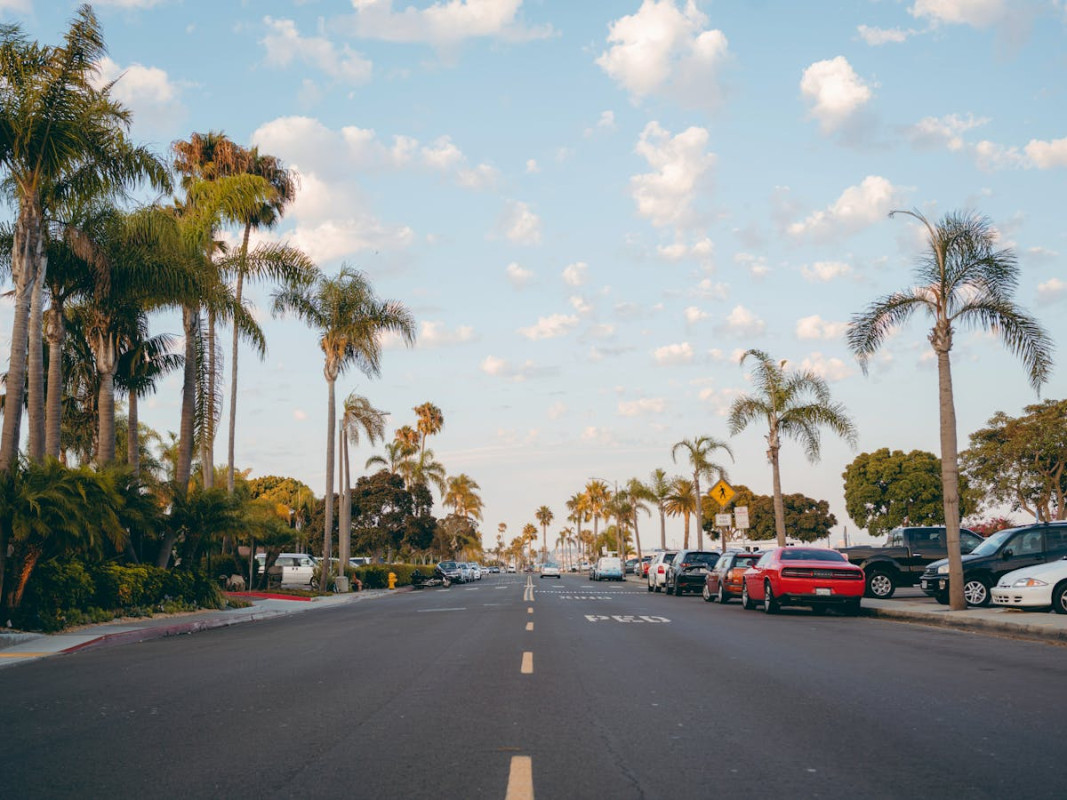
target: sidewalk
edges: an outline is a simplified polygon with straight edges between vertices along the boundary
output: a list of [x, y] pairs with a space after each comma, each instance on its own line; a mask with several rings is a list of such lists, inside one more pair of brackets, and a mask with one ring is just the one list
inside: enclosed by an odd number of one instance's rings
[[246, 608], [193, 612], [186, 614], [138, 619], [133, 621], [104, 623], [86, 626], [75, 631], [52, 634], [26, 633], [0, 633], [0, 668], [59, 654], [71, 653], [85, 648], [137, 642], [263, 620], [384, 597], [406, 589], [392, 590], [380, 589], [311, 598], [298, 597], [291, 599], [249, 597], [253, 604]]
[[971, 608], [961, 611], [950, 611], [947, 606], [938, 605], [926, 598], [903, 598], [880, 600], [863, 598], [862, 605], [865, 615], [879, 618], [1017, 638], [1067, 644], [1067, 615], [1057, 614], [1050, 611], [1034, 611], [1012, 608], [991, 607], [985, 608]]

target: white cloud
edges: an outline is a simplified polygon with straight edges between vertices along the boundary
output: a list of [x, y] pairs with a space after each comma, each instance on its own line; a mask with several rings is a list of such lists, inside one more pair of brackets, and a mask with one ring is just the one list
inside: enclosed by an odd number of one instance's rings
[[990, 122], [988, 118], [976, 117], [972, 114], [963, 115], [952, 114], [941, 117], [926, 117], [906, 130], [906, 134], [916, 148], [925, 148], [944, 147], [951, 151], [959, 151], [966, 146], [961, 134]]
[[525, 166], [526, 172], [530, 174], [534, 174], [540, 172], [540, 168], [537, 161], [534, 159], [527, 159]]
[[605, 429], [594, 426], [588, 426], [582, 431], [581, 438], [584, 441], [594, 443], [602, 446], [615, 444], [615, 440], [612, 432]]
[[801, 370], [808, 370], [830, 382], [840, 381], [854, 374], [855, 370], [839, 358], [834, 357], [828, 358], [819, 352], [815, 352], [801, 362], [800, 366]]
[[637, 12], [620, 18], [610, 24], [608, 38], [609, 47], [595, 62], [636, 100], [659, 91], [688, 107], [713, 108], [720, 100], [719, 71], [728, 56], [728, 42], [721, 30], [705, 29], [708, 19], [691, 0], [686, 3], [684, 11], [679, 9], [674, 0], [644, 0]]
[[916, 0], [908, 10], [911, 15], [919, 19], [927, 18], [933, 23], [962, 24], [978, 28], [988, 27], [1002, 20], [1008, 12], [1004, 0]]
[[339, 49], [325, 37], [302, 37], [294, 21], [286, 19], [274, 19], [268, 16], [263, 19], [268, 31], [260, 43], [266, 48], [268, 65], [284, 68], [296, 60], [314, 67], [334, 79], [350, 85], [361, 85], [370, 81], [373, 70], [373, 64], [346, 44]]
[[473, 341], [476, 339], [473, 327], [462, 325], [450, 331], [442, 322], [424, 320], [420, 323], [420, 327], [417, 339], [417, 343], [420, 348], [431, 348], [459, 344]]
[[491, 376], [500, 376], [505, 375], [508, 369], [508, 362], [504, 359], [489, 355], [482, 361], [481, 366], [482, 371]]
[[1031, 164], [1038, 169], [1047, 169], [1057, 167], [1067, 167], [1067, 137], [1051, 141], [1032, 140], [1025, 146], [1025, 153]]
[[973, 152], [978, 166], [985, 170], [993, 170], [1014, 167], [1024, 167], [1027, 163], [1026, 157], [1018, 148], [1013, 146], [1008, 147], [986, 140], [978, 142], [974, 147]]
[[588, 138], [593, 136], [599, 132], [614, 132], [617, 128], [614, 111], [608, 110], [602, 112], [595, 126], [587, 128], [584, 132], [584, 136]]
[[705, 278], [700, 281], [697, 288], [699, 294], [705, 298], [717, 300], [726, 300], [729, 296], [729, 288], [727, 284], [714, 282], [709, 278]]
[[472, 168], [460, 168], [456, 173], [458, 185], [464, 188], [475, 190], [492, 189], [500, 182], [500, 172], [495, 168], [486, 164], [480, 164]]
[[845, 57], [838, 56], [833, 59], [815, 62], [805, 70], [800, 84], [801, 92], [810, 105], [810, 115], [819, 121], [823, 133], [829, 133], [839, 128], [859, 109], [871, 99], [872, 93], [870, 88], [855, 72]]
[[562, 273], [562, 279], [568, 286], [577, 287], [583, 285], [586, 281], [588, 268], [588, 264], [584, 262], [574, 262], [565, 267]]
[[535, 325], [518, 329], [518, 333], [530, 340], [537, 340], [560, 337], [567, 334], [577, 326], [579, 320], [576, 316], [560, 314], [555, 314], [547, 317], [540, 317]]
[[693, 350], [691, 346], [688, 342], [684, 342], [660, 347], [653, 351], [653, 357], [656, 362], [661, 365], [670, 365], [690, 363], [693, 359]]
[[164, 0], [96, 0], [96, 5], [103, 7], [107, 6], [126, 9], [146, 9], [151, 8], [164, 2]]
[[429, 44], [436, 47], [452, 46], [473, 38], [497, 38], [510, 41], [520, 41], [543, 38], [553, 35], [551, 26], [527, 27], [517, 17], [523, 0], [444, 0], [421, 10], [410, 5], [399, 12], [393, 11], [393, 0], [351, 0], [356, 13], [347, 23], [354, 36], [393, 42]]
[[136, 124], [156, 132], [165, 132], [184, 117], [185, 109], [181, 101], [181, 87], [171, 79], [165, 70], [136, 63], [123, 67], [106, 55], [98, 64], [99, 73], [93, 81], [97, 89], [108, 83], [117, 80], [110, 95], [131, 110]]
[[801, 273], [808, 281], [815, 282], [828, 282], [836, 278], [842, 277], [851, 273], [851, 266], [843, 262], [831, 261], [820, 261], [801, 268]]
[[818, 314], [798, 319], [795, 330], [796, 337], [800, 340], [834, 340], [842, 338], [847, 330], [849, 323], [839, 322], [831, 322], [823, 320]]
[[574, 295], [569, 298], [569, 302], [576, 312], [584, 316], [592, 313], [593, 309], [592, 305], [582, 296], [578, 295]]
[[766, 328], [765, 322], [757, 317], [753, 312], [738, 304], [727, 317], [724, 326], [727, 333], [737, 337], [752, 337], [762, 335]]
[[31, 0], [0, 0], [0, 12], [5, 11], [9, 11], [17, 13], [30, 13], [32, 9], [32, 4]]
[[888, 212], [900, 204], [900, 191], [882, 176], [867, 176], [859, 186], [848, 187], [835, 202], [825, 210], [815, 212], [802, 222], [792, 223], [788, 228], [789, 233], [795, 236], [809, 235], [822, 241], [854, 233], [876, 222], [884, 220]]
[[670, 244], [657, 246], [657, 254], [664, 259], [671, 261], [679, 261], [688, 257], [696, 258], [708, 264], [712, 261], [714, 253], [714, 244], [710, 238], [705, 237], [690, 245], [680, 240]]
[[557, 402], [551, 405], [547, 411], [548, 418], [552, 420], [557, 420], [561, 418], [566, 414], [568, 407], [562, 402]]
[[506, 266], [507, 277], [514, 286], [521, 288], [527, 285], [534, 277], [534, 272], [524, 268], [516, 262], [512, 262]]
[[906, 31], [898, 28], [886, 29], [864, 25], [860, 24], [857, 29], [861, 37], [869, 45], [874, 46], [878, 46], [889, 43], [903, 43], [914, 31]]
[[689, 306], [684, 311], [684, 315], [685, 319], [688, 324], [694, 324], [708, 317], [708, 313], [696, 306]]
[[527, 203], [519, 201], [507, 201], [506, 206], [499, 227], [505, 237], [516, 244], [531, 245], [539, 244], [541, 240], [541, 221], [537, 214], [532, 211]]
[[664, 398], [642, 398], [632, 401], [619, 401], [618, 406], [618, 412], [620, 416], [629, 417], [633, 417], [645, 414], [661, 414], [665, 410], [666, 404]]
[[307, 413], [301, 409], [293, 409], [292, 414], [293, 418], [298, 421], [303, 421], [307, 419]]
[[753, 278], [760, 279], [770, 273], [771, 269], [767, 263], [765, 257], [742, 252], [735, 254], [734, 259], [735, 263], [745, 267]]
[[716, 155], [704, 152], [710, 136], [705, 128], [691, 127], [674, 137], [654, 120], [646, 125], [634, 151], [645, 158], [655, 171], [631, 177], [630, 185], [638, 213], [657, 227], [670, 226], [683, 230], [699, 222], [692, 206], [698, 190], [706, 179], [706, 175], [716, 162]]
[[1037, 289], [1038, 295], [1038, 303], [1042, 305], [1046, 305], [1057, 301], [1067, 294], [1067, 282], [1054, 277], [1040, 284]]

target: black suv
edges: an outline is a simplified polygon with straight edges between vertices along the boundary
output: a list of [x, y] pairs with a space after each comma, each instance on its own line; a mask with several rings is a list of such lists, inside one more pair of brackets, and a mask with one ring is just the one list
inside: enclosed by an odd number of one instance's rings
[[677, 554], [669, 566], [665, 579], [665, 593], [680, 596], [687, 591], [700, 593], [703, 589], [706, 573], [714, 567], [721, 554], [717, 551], [681, 550]]
[[[964, 576], [964, 596], [969, 606], [987, 606], [990, 601], [990, 590], [1002, 575], [1021, 568], [1052, 562], [1067, 556], [1067, 521], [1033, 524], [999, 531], [986, 539], [968, 554], [962, 556]], [[922, 592], [943, 604], [948, 603], [949, 568], [947, 558], [929, 564], [921, 579]]]

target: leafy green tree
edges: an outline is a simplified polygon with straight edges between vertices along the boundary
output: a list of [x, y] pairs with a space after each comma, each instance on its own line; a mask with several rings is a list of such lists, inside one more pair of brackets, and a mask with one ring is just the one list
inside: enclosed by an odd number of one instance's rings
[[382, 469], [373, 475], [358, 478], [352, 492], [351, 513], [354, 545], [360, 552], [371, 552], [379, 558], [400, 548], [406, 530], [407, 522], [415, 513], [414, 499], [399, 476]]
[[[786, 495], [782, 498], [785, 511], [787, 526], [791, 536], [801, 541], [809, 543], [829, 538], [831, 527], [837, 524], [837, 519], [829, 510], [829, 503], [825, 500], [817, 500], [797, 493]], [[749, 506], [751, 527], [748, 536], [754, 540], [767, 540], [776, 538], [776, 526], [773, 496], [757, 495], [752, 497]]]
[[[728, 444], [707, 436], [699, 436], [692, 439], [683, 439], [672, 447], [672, 459], [676, 460], [679, 449], [685, 451], [693, 475], [693, 490], [696, 498], [701, 497], [700, 478], [706, 476], [709, 480], [716, 475], [721, 479], [726, 479], [726, 471], [724, 467], [710, 460], [710, 455], [716, 450], [724, 450], [733, 461], [733, 454]], [[703, 550], [703, 520], [701, 503], [697, 502], [695, 506], [698, 539], [697, 548]]]
[[[846, 508], [850, 518], [858, 527], [867, 529], [872, 536], [881, 536], [896, 527], [904, 525], [944, 525], [944, 508], [940, 461], [933, 453], [915, 450], [908, 453], [882, 448], [871, 453], [862, 453], [849, 464], [843, 474]], [[968, 491], [961, 492], [963, 515], [969, 512]]]
[[801, 443], [810, 462], [817, 463], [820, 457], [821, 445], [820, 427], [826, 427], [853, 445], [856, 439], [855, 427], [842, 404], [832, 402], [827, 382], [811, 370], [787, 371], [785, 361], [774, 363], [766, 353], [756, 349], [749, 349], [741, 356], [740, 363], [751, 357], [757, 364], [753, 378], [756, 394], [739, 396], [732, 404], [729, 417], [730, 432], [735, 435], [758, 420], [767, 424], [768, 459], [772, 468], [773, 492], [778, 546], [785, 546], [786, 529], [785, 514], [780, 475], [779, 458], [782, 438], [793, 438]]
[[893, 211], [913, 217], [925, 228], [927, 252], [917, 266], [915, 287], [880, 298], [852, 318], [847, 335], [849, 345], [866, 373], [868, 363], [890, 334], [907, 322], [916, 311], [923, 311], [934, 324], [928, 337], [937, 359], [938, 371], [941, 456], [944, 514], [949, 563], [950, 609], [965, 610], [959, 532], [961, 519], [957, 429], [950, 360], [954, 331], [959, 325], [994, 332], [1024, 364], [1031, 386], [1037, 391], [1047, 379], [1052, 365], [1052, 343], [1040, 323], [1012, 301], [1018, 282], [1019, 271], [1016, 256], [1010, 248], [997, 249], [1001, 238], [988, 219], [974, 214], [948, 213], [935, 225], [918, 211]]
[[458, 475], [448, 479], [446, 492], [442, 501], [445, 506], [452, 508], [455, 514], [468, 519], [482, 520], [483, 502], [479, 494], [480, 488], [477, 482], [464, 473]]
[[1000, 411], [990, 419], [985, 427], [971, 434], [968, 449], [961, 453], [962, 471], [989, 507], [1004, 505], [1044, 520], [1062, 520], [1067, 518], [1067, 400], [1048, 400], [1025, 407], [1023, 415], [1014, 418]]

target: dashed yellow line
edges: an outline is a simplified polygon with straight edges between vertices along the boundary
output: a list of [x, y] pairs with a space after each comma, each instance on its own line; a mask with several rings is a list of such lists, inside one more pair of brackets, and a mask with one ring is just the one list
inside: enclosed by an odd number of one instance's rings
[[50, 652], [20, 652], [10, 653], [0, 652], [0, 658], [7, 658], [11, 659], [24, 658], [34, 658], [52, 655]]
[[528, 607], [528, 614], [532, 614], [534, 613], [534, 609], [532, 607]]
[[532, 651], [525, 651], [523, 654], [521, 668], [521, 674], [532, 674], [534, 670], [533, 665], [533, 655]]
[[533, 631], [534, 629], [534, 623], [531, 621], [526, 624], [526, 626], [525, 630], [528, 631]]
[[532, 775], [532, 758], [528, 756], [513, 756], [511, 760], [507, 790], [505, 800], [534, 800], [534, 795]]

